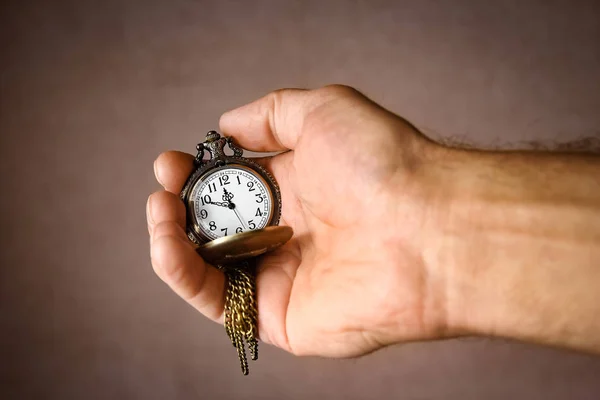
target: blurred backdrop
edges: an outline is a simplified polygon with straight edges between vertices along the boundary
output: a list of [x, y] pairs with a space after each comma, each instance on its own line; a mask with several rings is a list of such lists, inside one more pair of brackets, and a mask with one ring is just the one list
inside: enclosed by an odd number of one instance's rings
[[146, 197], [157, 188], [151, 166], [157, 154], [168, 149], [191, 151], [207, 130], [216, 128], [221, 113], [280, 87], [317, 87], [330, 83], [351, 84], [435, 138], [458, 138], [483, 147], [523, 146], [532, 141], [553, 143], [600, 135], [600, 3], [593, 1], [415, 1], [325, 1], [58, 0], [52, 1], [4, 1], [0, 7], [0, 399], [363, 399], [600, 399], [600, 358], [484, 338], [396, 346], [356, 360], [332, 360], [294, 357], [271, 347], [261, 346], [261, 361], [251, 364], [251, 376], [241, 376], [236, 355], [221, 326], [208, 322], [175, 295], [155, 276], [150, 265], [145, 213]]

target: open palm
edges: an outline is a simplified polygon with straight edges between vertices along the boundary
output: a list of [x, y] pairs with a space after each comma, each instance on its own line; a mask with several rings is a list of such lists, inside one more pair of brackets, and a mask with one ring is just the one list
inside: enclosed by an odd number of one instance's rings
[[[223, 115], [220, 125], [223, 134], [233, 136], [239, 145], [253, 151], [283, 152], [273, 157], [265, 157], [259, 161], [273, 173], [280, 186], [282, 195], [282, 223], [294, 228], [294, 237], [287, 245], [261, 258], [257, 281], [260, 339], [296, 354], [342, 357], [361, 355], [385, 345], [402, 341], [433, 338], [445, 335], [444, 308], [440, 301], [444, 280], [427, 266], [423, 256], [424, 241], [431, 228], [426, 217], [433, 197], [422, 183], [425, 173], [422, 161], [436, 146], [421, 136], [410, 124], [373, 103], [351, 88], [332, 86], [316, 90], [286, 90], [275, 92], [253, 103]], [[177, 196], [193, 165], [191, 155], [177, 152], [162, 153], [155, 163], [155, 174], [165, 190], [151, 195], [147, 208], [154, 270], [169, 286], [207, 317], [222, 322], [224, 278], [221, 272], [203, 262], [186, 238], [184, 205]]]

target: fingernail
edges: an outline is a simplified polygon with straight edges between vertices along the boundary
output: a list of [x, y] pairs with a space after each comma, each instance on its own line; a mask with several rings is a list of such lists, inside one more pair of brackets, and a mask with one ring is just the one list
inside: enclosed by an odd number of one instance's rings
[[153, 195], [151, 195], [148, 197], [146, 210], [147, 215], [147, 219], [149, 223], [150, 224], [154, 224], [154, 220], [152, 214], [152, 199]]
[[159, 184], [161, 184], [163, 186], [162, 182], [159, 176], [158, 171], [157, 165], [158, 157], [154, 162], [153, 166], [155, 177]]

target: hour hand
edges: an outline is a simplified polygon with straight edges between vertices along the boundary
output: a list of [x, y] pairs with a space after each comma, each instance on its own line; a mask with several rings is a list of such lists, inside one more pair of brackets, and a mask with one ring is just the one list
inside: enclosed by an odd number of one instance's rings
[[225, 207], [229, 207], [229, 204], [225, 202], [209, 202], [211, 203], [207, 203], [209, 204]]

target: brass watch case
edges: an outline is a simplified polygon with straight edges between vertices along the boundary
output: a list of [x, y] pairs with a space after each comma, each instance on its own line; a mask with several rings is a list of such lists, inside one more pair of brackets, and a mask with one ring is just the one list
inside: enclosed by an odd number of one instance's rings
[[[207, 253], [211, 263], [222, 263], [238, 261], [264, 253], [264, 249], [270, 249], [275, 248], [274, 243], [284, 244], [291, 236], [281, 243], [282, 238], [288, 236], [290, 229], [268, 229], [279, 224], [281, 212], [281, 196], [279, 186], [271, 174], [259, 164], [248, 158], [242, 156], [243, 150], [234, 144], [231, 137], [222, 137], [216, 131], [209, 131], [205, 141], [197, 146], [198, 153], [194, 161], [195, 169], [189, 176], [179, 196], [186, 206], [186, 232], [189, 239], [198, 246], [198, 251], [201, 255], [204, 249], [209, 249]], [[206, 237], [202, 232], [197, 222], [194, 212], [194, 201], [191, 197], [194, 187], [209, 175], [220, 169], [233, 167], [244, 169], [258, 176], [264, 183], [272, 198], [272, 209], [270, 218], [265, 228], [231, 235], [212, 240]], [[233, 151], [233, 155], [226, 155], [224, 149], [226, 145]], [[204, 156], [207, 151], [211, 157], [205, 160]]]

